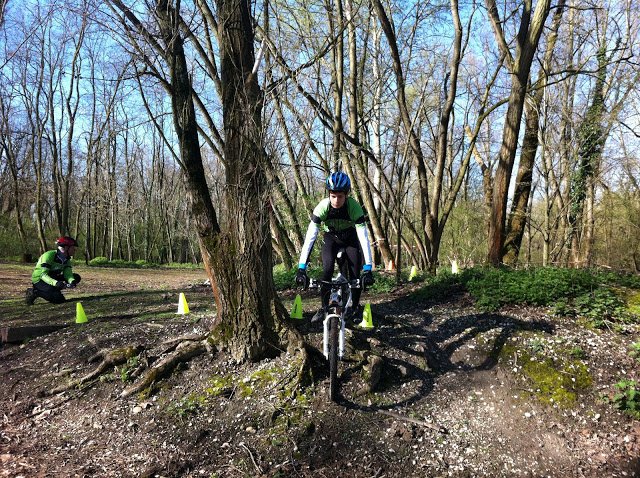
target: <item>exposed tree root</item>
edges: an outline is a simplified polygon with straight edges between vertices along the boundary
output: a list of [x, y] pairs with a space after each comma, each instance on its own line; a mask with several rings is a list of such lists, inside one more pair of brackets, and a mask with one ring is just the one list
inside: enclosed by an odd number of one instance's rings
[[[125, 397], [149, 389], [159, 380], [169, 375], [177, 365], [208, 351], [213, 351], [206, 335], [187, 335], [164, 342], [165, 348], [160, 354], [166, 356], [147, 369], [142, 378], [124, 390], [120, 396]], [[112, 350], [102, 349], [89, 359], [90, 363], [102, 359], [98, 366], [90, 373], [80, 378], [42, 393], [43, 396], [52, 395], [76, 388], [93, 380], [117, 366], [125, 363], [131, 358], [140, 354], [144, 347], [137, 345]], [[148, 365], [146, 359], [138, 368], [131, 373], [130, 378], [137, 378]]]
[[101, 350], [89, 359], [91, 363], [102, 357], [102, 362], [90, 373], [78, 379], [57, 387], [48, 391], [43, 392], [44, 395], [52, 395], [66, 391], [80, 386], [96, 378], [114, 367], [126, 363], [130, 358], [139, 354], [144, 348], [140, 345], [130, 346], [113, 350]]
[[190, 341], [195, 342], [206, 340], [209, 336], [206, 334], [188, 334], [168, 339], [161, 343], [166, 347], [158, 354], [161, 356], [173, 351], [182, 343], [186, 341]]
[[183, 341], [176, 345], [175, 350], [155, 364], [147, 371], [141, 379], [123, 391], [120, 396], [124, 398], [151, 388], [159, 380], [169, 375], [178, 364], [189, 360], [208, 351], [213, 350], [207, 339], [195, 341]]
[[281, 323], [285, 325], [279, 332], [282, 342], [286, 347], [286, 352], [291, 358], [291, 371], [281, 381], [280, 386], [290, 392], [289, 394], [292, 398], [304, 389], [314, 384], [324, 366], [324, 358], [320, 352], [306, 343], [301, 333], [292, 326], [284, 319]]

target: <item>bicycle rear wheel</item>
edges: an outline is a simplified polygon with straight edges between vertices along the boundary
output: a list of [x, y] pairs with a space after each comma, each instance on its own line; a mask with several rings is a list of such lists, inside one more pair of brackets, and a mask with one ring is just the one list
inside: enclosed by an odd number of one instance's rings
[[338, 379], [337, 375], [338, 363], [339, 317], [338, 315], [331, 315], [329, 319], [329, 370], [330, 374], [329, 397], [331, 401], [336, 401], [338, 397]]

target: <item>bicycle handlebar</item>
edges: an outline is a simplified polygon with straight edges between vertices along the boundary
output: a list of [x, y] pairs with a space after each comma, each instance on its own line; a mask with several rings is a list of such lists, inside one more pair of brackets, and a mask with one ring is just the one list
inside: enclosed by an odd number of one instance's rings
[[315, 289], [319, 288], [323, 284], [329, 285], [332, 287], [341, 287], [345, 285], [352, 289], [357, 288], [365, 289], [365, 287], [360, 278], [358, 278], [351, 281], [341, 280], [337, 280], [333, 279], [330, 281], [325, 281], [323, 280], [310, 278], [309, 283], [307, 288], [311, 289]]

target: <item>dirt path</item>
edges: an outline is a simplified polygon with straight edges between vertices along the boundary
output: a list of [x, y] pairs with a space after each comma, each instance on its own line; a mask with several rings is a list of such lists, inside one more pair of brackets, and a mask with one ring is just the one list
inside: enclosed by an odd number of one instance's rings
[[[21, 345], [10, 345], [0, 349], [0, 394], [2, 429], [0, 433], [0, 476], [49, 476], [286, 477], [558, 476], [563, 477], [640, 476], [640, 423], [601, 400], [622, 377], [639, 377], [638, 363], [628, 355], [628, 344], [639, 339], [637, 333], [628, 335], [586, 329], [572, 321], [551, 319], [540, 309], [514, 309], [495, 314], [479, 314], [465, 296], [436, 305], [408, 299], [405, 291], [373, 299], [375, 330], [349, 332], [350, 357], [341, 365], [342, 403], [327, 403], [324, 382], [294, 398], [281, 388], [282, 378], [292, 369], [286, 357], [254, 364], [235, 365], [224, 353], [199, 357], [177, 372], [154, 395], [119, 399], [136, 364], [121, 366], [90, 386], [42, 398], [40, 392], [90, 372], [96, 366], [87, 361], [97, 350], [135, 343], [146, 346], [141, 360], [156, 360], [166, 348], [162, 341], [186, 333], [203, 332], [213, 312], [209, 289], [197, 285], [204, 277], [201, 271], [172, 271], [149, 275], [149, 271], [85, 270], [86, 289], [78, 291], [94, 318], [83, 326], [71, 326]], [[0, 301], [0, 311], [5, 321], [36, 320], [72, 313], [64, 307], [41, 304], [29, 308], [20, 303], [18, 286], [12, 298]], [[366, 371], [357, 359], [360, 348], [383, 357], [384, 365], [380, 384], [374, 393], [362, 393]], [[296, 324], [311, 344], [320, 344], [320, 329], [302, 320]], [[176, 316], [177, 292], [185, 290], [193, 313], [188, 317]], [[0, 277], [14, 277], [25, 272], [0, 266]], [[303, 298], [307, 319], [316, 304], [310, 297]], [[122, 288], [130, 294], [111, 293]]]

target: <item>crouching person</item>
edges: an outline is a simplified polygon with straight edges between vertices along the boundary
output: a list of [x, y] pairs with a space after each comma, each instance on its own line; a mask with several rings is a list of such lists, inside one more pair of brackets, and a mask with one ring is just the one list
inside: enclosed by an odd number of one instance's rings
[[28, 305], [32, 305], [38, 296], [52, 303], [57, 304], [67, 301], [60, 290], [67, 288], [75, 288], [81, 279], [80, 275], [72, 272], [72, 262], [71, 258], [75, 253], [78, 243], [73, 237], [63, 236], [56, 240], [57, 249], [45, 252], [39, 259], [32, 274], [32, 280], [33, 286], [27, 289], [25, 300]]

